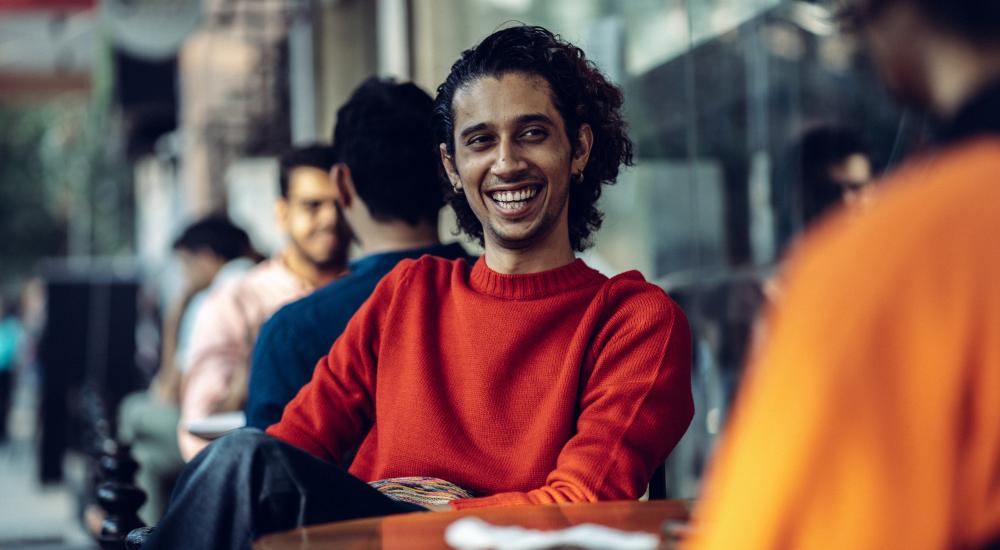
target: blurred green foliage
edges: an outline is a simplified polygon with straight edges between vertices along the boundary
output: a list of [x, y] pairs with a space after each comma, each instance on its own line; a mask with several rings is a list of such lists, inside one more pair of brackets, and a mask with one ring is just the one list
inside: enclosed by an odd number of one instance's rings
[[64, 154], [80, 148], [78, 132], [71, 124], [73, 112], [87, 109], [85, 102], [79, 106], [69, 103], [0, 105], [0, 259], [0, 283], [9, 284], [30, 274], [35, 262], [42, 257], [60, 255], [66, 252], [68, 212], [71, 200], [70, 183], [76, 162], [64, 162]]
[[33, 274], [34, 268], [40, 258], [68, 255], [115, 255], [130, 252], [133, 226], [131, 200], [124, 161], [119, 155], [107, 113], [95, 105], [92, 97], [70, 96], [53, 101], [0, 104], [0, 290], [14, 286]]

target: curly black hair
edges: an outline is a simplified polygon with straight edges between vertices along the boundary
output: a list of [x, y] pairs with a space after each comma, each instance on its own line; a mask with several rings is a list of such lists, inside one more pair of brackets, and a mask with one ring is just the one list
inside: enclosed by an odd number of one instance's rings
[[[574, 150], [579, 146], [578, 131], [583, 123], [589, 124], [593, 131], [594, 141], [588, 163], [583, 172], [583, 181], [570, 186], [568, 219], [571, 246], [579, 252], [591, 246], [590, 236], [602, 225], [603, 215], [596, 206], [604, 184], [613, 184], [618, 176], [620, 166], [633, 164], [633, 148], [621, 111], [623, 100], [622, 91], [607, 79], [585, 55], [581, 49], [567, 42], [543, 27], [523, 25], [504, 29], [491, 34], [476, 46], [463, 52], [437, 90], [432, 119], [437, 143], [444, 143], [449, 154], [453, 156], [455, 151], [453, 99], [456, 92], [473, 81], [486, 76], [499, 77], [509, 73], [522, 73], [542, 77], [548, 82], [553, 94], [552, 102], [564, 120], [567, 136]], [[442, 169], [446, 199], [456, 213], [460, 229], [484, 244], [483, 227], [472, 211], [464, 195], [452, 190]]]

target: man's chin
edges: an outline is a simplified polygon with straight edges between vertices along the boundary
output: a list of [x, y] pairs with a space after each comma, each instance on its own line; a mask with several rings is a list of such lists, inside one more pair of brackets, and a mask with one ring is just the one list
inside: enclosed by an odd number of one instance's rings
[[318, 268], [322, 270], [335, 269], [343, 267], [347, 262], [337, 257], [332, 256], [322, 259], [310, 258], [310, 261]]
[[529, 230], [511, 231], [505, 231], [493, 229], [490, 230], [491, 239], [494, 243], [504, 249], [511, 250], [522, 250], [529, 249], [540, 240], [539, 236], [541, 232], [535, 228]]
[[346, 254], [341, 255], [337, 253], [339, 251], [331, 251], [315, 252], [304, 250], [300, 248], [300, 255], [310, 263], [314, 265], [317, 269], [324, 270], [342, 268], [346, 263]]

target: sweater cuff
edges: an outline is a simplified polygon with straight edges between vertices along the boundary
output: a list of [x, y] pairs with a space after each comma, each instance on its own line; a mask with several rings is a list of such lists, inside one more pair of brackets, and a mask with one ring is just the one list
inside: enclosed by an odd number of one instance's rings
[[506, 506], [534, 504], [526, 493], [510, 492], [508, 493], [502, 493], [490, 496], [459, 499], [454, 500], [450, 502], [451, 507], [457, 510], [501, 506]]

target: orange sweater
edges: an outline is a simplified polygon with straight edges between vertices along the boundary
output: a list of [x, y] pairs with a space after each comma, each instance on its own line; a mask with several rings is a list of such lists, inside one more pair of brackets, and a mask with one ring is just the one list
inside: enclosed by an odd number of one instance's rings
[[686, 430], [693, 413], [690, 385], [690, 333], [682, 311], [661, 291], [634, 271], [609, 279], [578, 261], [557, 269], [528, 275], [505, 275], [491, 271], [481, 258], [475, 265], [426, 256], [418, 261], [404, 261], [386, 276], [316, 368], [313, 378], [287, 407], [281, 420], [267, 432], [326, 460], [336, 460], [361, 441], [350, 472], [364, 481], [414, 475], [443, 478], [483, 496], [453, 502], [454, 507], [633, 499], [641, 495], [652, 474]]
[[887, 182], [872, 211], [853, 219], [838, 216], [809, 237], [789, 270], [787, 295], [772, 319], [770, 339], [753, 361], [708, 483], [699, 515], [700, 535], [690, 542], [688, 549], [899, 549], [980, 548], [1000, 532], [1000, 317], [1000, 138], [980, 138], [915, 161]]

